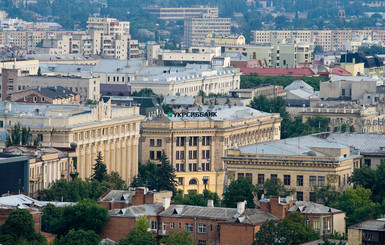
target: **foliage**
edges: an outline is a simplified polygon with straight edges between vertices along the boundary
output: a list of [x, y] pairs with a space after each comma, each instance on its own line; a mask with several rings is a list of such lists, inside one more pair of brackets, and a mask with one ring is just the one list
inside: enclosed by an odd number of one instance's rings
[[267, 245], [282, 244], [301, 244], [306, 242], [315, 240], [319, 238], [319, 234], [310, 227], [306, 225], [305, 218], [299, 213], [292, 213], [281, 221], [282, 222], [271, 221], [264, 223], [256, 234], [256, 241], [252, 244], [263, 244]]
[[335, 231], [334, 232], [326, 235], [326, 238], [329, 239], [344, 240], [345, 238], [343, 235]]
[[360, 46], [358, 49], [358, 51], [365, 52], [367, 52], [375, 54], [385, 54], [385, 47], [377, 46], [378, 45], [373, 45], [368, 47]]
[[171, 106], [163, 104], [162, 107], [163, 110], [165, 114], [170, 113], [168, 112], [173, 112], [173, 108]]
[[44, 191], [45, 196], [44, 199], [50, 201], [60, 201], [62, 200], [70, 202], [76, 202], [80, 201], [84, 199], [92, 199], [96, 200], [104, 193], [111, 188], [116, 189], [127, 189], [127, 185], [125, 181], [121, 178], [117, 172], [111, 172], [111, 174], [106, 174], [105, 180], [101, 182], [96, 181], [84, 180], [75, 177], [74, 179], [69, 181], [64, 179], [61, 179], [54, 182], [46, 189]]
[[377, 218], [380, 204], [373, 203], [370, 197], [372, 193], [370, 189], [366, 189], [360, 185], [355, 188], [348, 188], [342, 195], [337, 198], [337, 202], [334, 207], [341, 210], [345, 211], [347, 216], [346, 223], [347, 226], [358, 223], [370, 219]]
[[271, 178], [273, 179], [268, 179], [262, 184], [258, 184], [257, 187], [258, 190], [263, 191], [266, 196], [288, 196], [294, 193], [295, 191], [295, 189], [286, 188], [282, 182], [282, 180], [278, 178]]
[[195, 243], [189, 232], [183, 231], [178, 232], [174, 230], [169, 234], [169, 236], [164, 237], [159, 241], [163, 244], [168, 245], [194, 245]]
[[98, 245], [100, 241], [99, 237], [95, 232], [91, 230], [85, 231], [81, 229], [76, 231], [77, 230], [71, 229], [68, 234], [64, 236], [60, 239], [56, 239], [55, 238], [54, 245]]
[[42, 218], [44, 223], [48, 228], [48, 232], [54, 233], [60, 236], [66, 235], [72, 229], [77, 230], [92, 231], [99, 235], [102, 232], [104, 225], [108, 218], [108, 210], [105, 208], [98, 205], [96, 201], [90, 200], [84, 200], [75, 205], [62, 208], [55, 208], [50, 205], [49, 210], [43, 210], [44, 214]]
[[313, 54], [316, 54], [324, 52], [323, 47], [319, 45], [316, 45], [314, 48], [313, 52], [315, 53]]
[[237, 202], [241, 202], [245, 200], [247, 201], [246, 207], [251, 208], [255, 208], [254, 197], [254, 193], [256, 192], [256, 188], [252, 183], [251, 179], [247, 178], [239, 178], [239, 179], [232, 181], [228, 187], [225, 191], [223, 195], [223, 204], [227, 207], [232, 208], [236, 208], [237, 206]]
[[153, 90], [149, 88], [145, 88], [143, 89], [139, 90], [141, 91], [136, 91], [132, 92], [132, 96], [143, 97], [150, 97], [154, 95], [156, 95], [153, 91]]
[[203, 195], [198, 195], [196, 190], [188, 190], [188, 194], [187, 195], [183, 195], [183, 191], [182, 190], [178, 190], [176, 195], [174, 195], [173, 200], [175, 204], [187, 205], [200, 206], [207, 206], [208, 200], [213, 200], [214, 202], [214, 206], [217, 207], [221, 206], [220, 199], [217, 193], [211, 191], [207, 189], [203, 191]]
[[29, 211], [25, 209], [15, 209], [9, 216], [4, 224], [0, 228], [0, 243], [7, 245], [18, 245], [24, 244], [37, 245], [46, 244], [46, 240], [44, 236], [36, 233], [34, 227], [33, 218]]
[[320, 188], [316, 186], [313, 187], [314, 191], [316, 194], [316, 200], [322, 200], [322, 203], [326, 206], [335, 206], [338, 198], [341, 194], [341, 193], [336, 190], [336, 187], [329, 184]]
[[98, 101], [89, 99], [88, 99], [83, 103], [86, 105], [94, 105], [98, 104]]
[[95, 159], [96, 162], [93, 168], [94, 173], [92, 175], [92, 180], [97, 180], [95, 181], [101, 182], [104, 180], [107, 173], [107, 168], [103, 161], [103, 158], [100, 151], [98, 153], [97, 159]]
[[132, 187], [141, 187], [145, 186], [152, 190], [154, 189], [159, 190], [170, 190], [176, 193], [176, 186], [177, 182], [176, 180], [175, 169], [171, 165], [163, 149], [160, 160], [160, 166], [153, 163], [149, 161], [146, 165], [139, 164], [139, 168], [138, 175], [134, 177], [134, 178], [131, 184]]
[[127, 238], [124, 238], [120, 240], [119, 245], [142, 245], [144, 244], [149, 245], [153, 245], [157, 244], [155, 239], [150, 231], [148, 231], [150, 227], [150, 223], [145, 216], [144, 216], [137, 218], [135, 227], [131, 230]]
[[6, 143], [7, 146], [18, 145], [28, 145], [30, 142], [29, 138], [30, 136], [30, 127], [20, 127], [22, 126], [18, 123], [14, 125], [11, 130], [10, 136], [7, 136]]

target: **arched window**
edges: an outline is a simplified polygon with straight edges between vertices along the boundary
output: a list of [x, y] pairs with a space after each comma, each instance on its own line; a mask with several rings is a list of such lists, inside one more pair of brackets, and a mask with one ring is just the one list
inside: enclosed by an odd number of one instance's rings
[[197, 185], [197, 180], [196, 179], [192, 179], [189, 181], [189, 185]]

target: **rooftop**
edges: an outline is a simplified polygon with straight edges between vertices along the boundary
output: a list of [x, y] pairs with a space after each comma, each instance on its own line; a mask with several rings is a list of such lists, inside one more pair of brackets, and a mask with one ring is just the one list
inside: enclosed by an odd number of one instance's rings
[[325, 135], [326, 136], [325, 140], [332, 142], [339, 143], [351, 146], [357, 149], [362, 153], [378, 153], [383, 152], [382, 149], [385, 148], [385, 134], [369, 134], [347, 133], [330, 133], [326, 135], [322, 134], [318, 135], [321, 137]]
[[292, 76], [296, 77], [307, 76], [312, 76], [316, 75], [314, 71], [312, 69], [308, 68], [240, 68], [242, 73], [245, 75], [251, 74], [252, 73], [256, 73], [260, 75], [267, 76]]
[[193, 105], [196, 101], [194, 97], [192, 96], [184, 96], [177, 95], [173, 96], [166, 96], [164, 99], [163, 104], [170, 105]]
[[377, 220], [369, 220], [353, 225], [348, 228], [351, 229], [357, 229], [366, 230], [381, 231], [385, 231], [385, 220], [383, 219], [379, 219]]
[[302, 80], [298, 79], [297, 79], [286, 87], [285, 88], [286, 91], [290, 90], [294, 90], [299, 89], [303, 90], [309, 93], [313, 93], [314, 92], [314, 88]]
[[42, 208], [46, 206], [48, 204], [52, 204], [57, 207], [63, 207], [71, 205], [75, 205], [77, 203], [69, 202], [63, 202], [43, 201], [39, 201], [28, 196], [21, 194], [17, 195], [13, 195], [0, 197], [0, 207], [3, 208], [14, 208], [16, 207], [20, 209], [37, 208]]
[[147, 204], [132, 206], [121, 209], [114, 209], [109, 211], [109, 215], [112, 216], [136, 217], [147, 216], [156, 216], [163, 208], [163, 204], [161, 203], [157, 203], [153, 204]]
[[298, 201], [290, 208], [289, 208], [288, 212], [300, 212], [303, 214], [325, 214], [338, 213], [343, 212], [343, 211], [326, 206], [316, 203], [308, 201]]

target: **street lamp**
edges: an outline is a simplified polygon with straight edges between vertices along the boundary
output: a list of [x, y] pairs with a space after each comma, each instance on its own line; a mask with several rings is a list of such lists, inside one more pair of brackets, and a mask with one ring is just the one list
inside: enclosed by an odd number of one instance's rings
[[203, 176], [202, 180], [203, 180], [205, 190], [206, 190], [206, 186], [209, 179], [209, 177], [207, 176]]

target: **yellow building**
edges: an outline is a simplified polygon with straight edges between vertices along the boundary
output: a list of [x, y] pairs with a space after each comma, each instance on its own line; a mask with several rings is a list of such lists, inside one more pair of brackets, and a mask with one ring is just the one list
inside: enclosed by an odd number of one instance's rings
[[354, 169], [360, 167], [360, 161], [362, 157], [348, 146], [329, 141], [315, 136], [304, 136], [276, 141], [245, 146], [230, 150], [226, 156], [222, 158], [230, 180], [235, 180], [241, 178], [250, 178], [254, 184], [262, 184], [268, 179], [277, 178], [281, 179], [283, 184], [288, 188], [295, 188], [296, 201], [317, 201], [315, 195], [314, 187], [321, 187], [329, 184], [335, 186], [338, 191], [344, 191], [349, 185], [347, 181]]
[[19, 123], [23, 126], [30, 127], [31, 131], [32, 140], [37, 139], [42, 146], [70, 148], [68, 147], [76, 147], [77, 169], [81, 178], [89, 178], [93, 173], [92, 168], [95, 163], [98, 152], [102, 153], [108, 172], [115, 171], [119, 173], [123, 179], [130, 183], [132, 179], [138, 173], [138, 157], [139, 135], [140, 122], [145, 118], [139, 114], [139, 107], [122, 108], [118, 107], [112, 107], [110, 102], [105, 103], [101, 102], [97, 105], [93, 107], [89, 107], [74, 105], [59, 105], [11, 103], [5, 102], [0, 104], [0, 131], [10, 131], [15, 124]]
[[141, 136], [141, 162], [144, 163], [148, 161], [158, 162], [160, 158], [163, 149], [164, 149], [171, 163], [176, 170], [179, 186], [186, 194], [188, 190], [196, 190], [201, 194], [205, 187], [203, 179], [207, 180], [206, 188], [221, 195], [222, 195], [226, 180], [226, 166], [222, 163], [221, 158], [230, 148], [280, 139], [280, 124], [282, 119], [278, 114], [274, 114], [262, 112], [246, 107], [232, 106], [202, 106], [198, 108], [191, 108], [187, 111], [176, 113], [172, 113], [167, 116], [163, 116], [146, 120], [142, 123]]
[[246, 44], [245, 39], [246, 38], [242, 35], [236, 36], [220, 36], [213, 34], [208, 34], [205, 39], [205, 43], [208, 45], [244, 45]]

